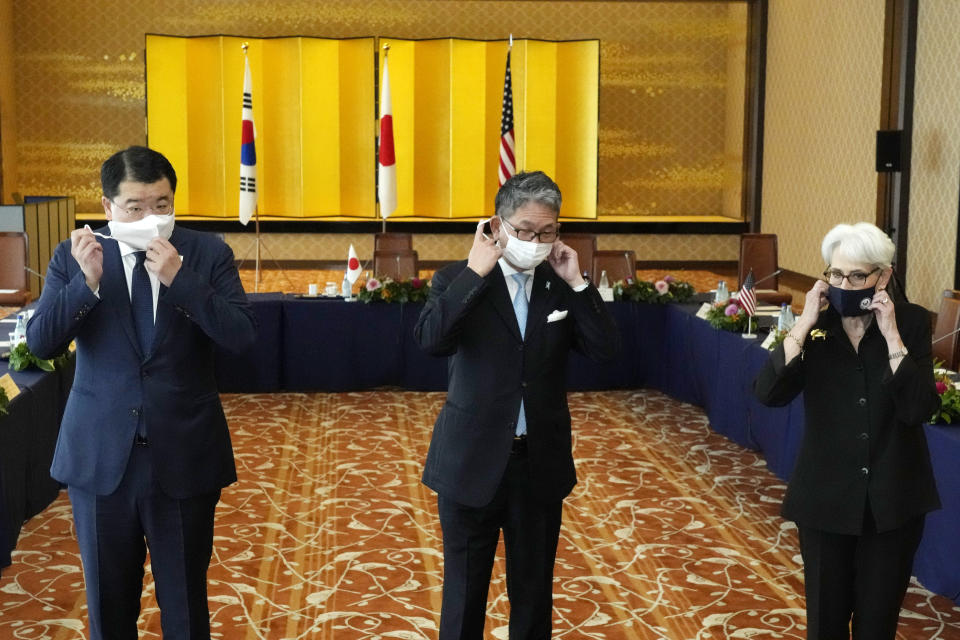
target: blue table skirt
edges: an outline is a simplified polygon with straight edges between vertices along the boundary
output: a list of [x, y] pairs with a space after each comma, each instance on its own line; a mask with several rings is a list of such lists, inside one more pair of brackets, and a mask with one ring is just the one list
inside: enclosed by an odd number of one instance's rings
[[61, 485], [50, 477], [49, 471], [65, 403], [72, 385], [74, 362], [71, 358], [63, 369], [50, 373], [33, 369], [21, 372], [9, 371], [7, 361], [0, 362], [0, 377], [8, 372], [21, 390], [8, 406], [8, 415], [0, 417], [0, 569], [10, 565], [10, 551], [14, 548], [23, 522], [45, 509], [57, 496]]

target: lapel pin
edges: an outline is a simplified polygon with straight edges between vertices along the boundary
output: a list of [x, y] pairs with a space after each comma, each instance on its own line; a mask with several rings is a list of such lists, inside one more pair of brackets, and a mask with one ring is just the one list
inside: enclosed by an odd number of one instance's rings
[[545, 284], [546, 289], [549, 290], [550, 290], [550, 287], [551, 283], [548, 279]]

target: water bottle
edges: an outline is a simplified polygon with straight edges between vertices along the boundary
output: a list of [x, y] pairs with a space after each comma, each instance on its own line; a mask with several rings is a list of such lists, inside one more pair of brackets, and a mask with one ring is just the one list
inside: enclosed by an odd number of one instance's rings
[[342, 297], [345, 299], [350, 299], [352, 292], [352, 288], [350, 283], [345, 273], [342, 283], [341, 289]]
[[779, 332], [785, 331], [789, 329], [788, 324], [788, 319], [789, 307], [785, 301], [781, 306], [778, 317], [777, 330]]
[[715, 303], [724, 303], [728, 302], [730, 296], [725, 281], [721, 280], [718, 283], [715, 298]]
[[16, 323], [14, 331], [13, 342], [11, 347], [16, 345], [26, 340], [26, 313], [20, 311], [17, 315]]
[[611, 288], [608, 280], [606, 270], [602, 270], [598, 288]]

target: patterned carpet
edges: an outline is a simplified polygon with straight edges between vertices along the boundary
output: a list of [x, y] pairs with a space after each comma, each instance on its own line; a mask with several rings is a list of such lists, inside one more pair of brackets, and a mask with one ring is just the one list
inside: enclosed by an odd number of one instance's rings
[[[439, 617], [442, 559], [435, 496], [418, 482], [433, 420], [443, 401], [443, 393], [381, 392], [376, 393], [227, 395], [223, 397], [233, 436], [241, 480], [224, 491], [216, 522], [215, 557], [208, 577], [213, 637], [225, 639], [435, 639]], [[784, 488], [758, 457], [711, 431], [701, 411], [649, 390], [569, 394], [580, 483], [566, 502], [555, 577], [554, 637], [572, 640], [770, 638], [805, 638], [801, 574], [794, 526], [776, 516]], [[67, 640], [83, 639], [85, 618], [82, 578], [67, 499], [63, 496], [25, 526], [12, 566], [0, 581], [0, 638]], [[960, 639], [960, 608], [914, 585], [908, 594], [898, 639]], [[508, 609], [501, 552], [491, 588], [486, 637], [506, 639]], [[160, 639], [160, 620], [150, 576], [143, 599], [142, 638]]]

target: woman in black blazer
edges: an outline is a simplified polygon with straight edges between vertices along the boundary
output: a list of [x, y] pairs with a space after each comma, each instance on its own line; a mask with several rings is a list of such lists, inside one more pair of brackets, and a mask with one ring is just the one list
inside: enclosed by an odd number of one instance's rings
[[913, 558], [922, 536], [924, 514], [940, 507], [922, 424], [940, 407], [932, 370], [930, 324], [926, 309], [890, 296], [891, 263], [896, 249], [890, 239], [871, 223], [835, 226], [824, 238], [821, 250], [827, 269], [806, 296], [803, 312], [754, 383], [757, 398], [767, 406], [785, 406], [803, 391], [806, 420], [804, 438], [782, 508], [782, 516], [797, 523], [804, 568], [809, 639], [850, 639], [851, 618], [854, 640], [894, 639], [900, 608], [910, 578]]

